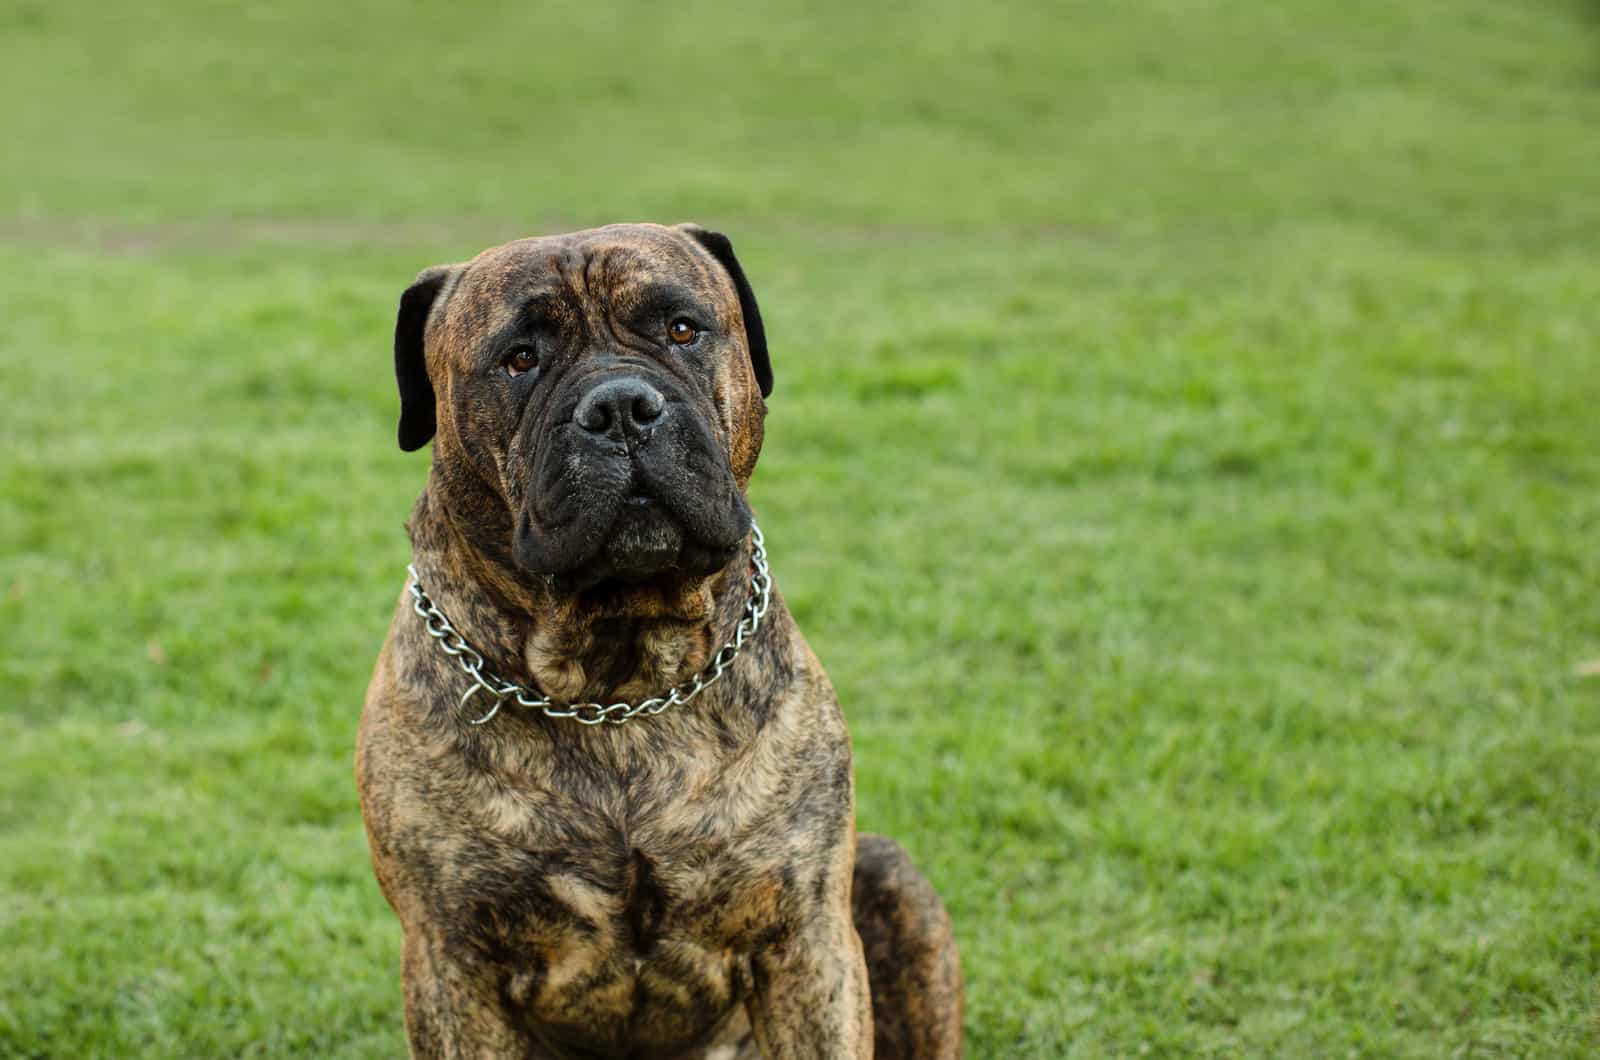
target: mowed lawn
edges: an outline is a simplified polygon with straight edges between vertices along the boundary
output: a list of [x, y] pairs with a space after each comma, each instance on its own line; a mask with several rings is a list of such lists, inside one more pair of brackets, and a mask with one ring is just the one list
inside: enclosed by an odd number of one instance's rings
[[937, 884], [954, 915], [968, 979], [968, 1056], [1584, 1057], [1600, 1050], [1600, 12], [1579, 0], [1470, 0], [851, 5], [589, 4], [556, 15], [526, 5], [158, 4], [113, 8], [12, 0], [0, 12], [0, 853], [0, 1057], [399, 1057], [398, 928], [371, 879], [350, 766], [359, 703], [409, 557], [402, 526], [429, 459], [396, 451], [389, 342], [397, 294], [418, 269], [510, 237], [622, 219], [698, 220], [731, 233], [763, 303], [777, 372], [765, 454], [752, 489], [780, 585], [839, 689], [855, 736], [860, 826], [899, 836]]

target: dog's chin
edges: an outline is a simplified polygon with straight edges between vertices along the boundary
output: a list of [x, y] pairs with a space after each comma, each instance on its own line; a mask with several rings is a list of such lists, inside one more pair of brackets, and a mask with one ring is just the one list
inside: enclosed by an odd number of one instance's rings
[[583, 592], [610, 587], [623, 587], [652, 582], [703, 578], [715, 573], [732, 560], [738, 549], [738, 541], [725, 546], [702, 543], [686, 533], [680, 523], [656, 501], [631, 496], [622, 506], [605, 541], [590, 560], [555, 577], [555, 585], [570, 592]]
[[682, 529], [651, 501], [627, 503], [621, 511], [598, 557], [596, 566], [603, 568], [610, 577], [626, 581], [643, 580], [675, 567], [685, 542]]

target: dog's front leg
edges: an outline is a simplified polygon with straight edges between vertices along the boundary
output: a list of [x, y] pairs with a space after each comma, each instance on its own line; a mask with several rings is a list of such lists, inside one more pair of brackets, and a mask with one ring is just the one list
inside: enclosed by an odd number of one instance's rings
[[411, 1060], [530, 1060], [538, 1054], [523, 1033], [511, 1026], [489, 983], [444, 956], [440, 944], [422, 932], [406, 931], [402, 951], [402, 976], [407, 1037]]
[[748, 1007], [752, 1026], [763, 1060], [872, 1060], [873, 1038], [867, 973], [860, 940], [846, 909], [815, 921], [755, 959], [756, 988]]

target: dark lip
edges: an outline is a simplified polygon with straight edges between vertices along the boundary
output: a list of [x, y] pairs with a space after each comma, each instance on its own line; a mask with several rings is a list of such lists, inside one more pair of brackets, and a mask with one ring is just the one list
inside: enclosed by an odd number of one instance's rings
[[631, 493], [624, 498], [623, 502], [624, 506], [631, 508], [643, 508], [648, 507], [655, 503], [652, 497], [639, 493]]

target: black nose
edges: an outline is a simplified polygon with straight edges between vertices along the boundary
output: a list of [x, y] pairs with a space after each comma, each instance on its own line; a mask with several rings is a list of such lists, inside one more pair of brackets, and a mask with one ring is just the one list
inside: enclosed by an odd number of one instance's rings
[[579, 401], [574, 414], [575, 421], [584, 430], [598, 434], [607, 434], [619, 429], [633, 436], [640, 435], [661, 417], [665, 407], [665, 401], [661, 393], [642, 379], [630, 377], [612, 379], [595, 386]]

